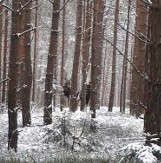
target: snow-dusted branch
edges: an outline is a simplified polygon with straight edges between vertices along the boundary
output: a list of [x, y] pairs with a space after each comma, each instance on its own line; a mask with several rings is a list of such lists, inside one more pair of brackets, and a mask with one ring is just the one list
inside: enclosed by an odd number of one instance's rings
[[30, 9], [32, 10], [40, 6], [41, 6], [42, 3], [38, 3], [38, 4], [34, 6], [31, 8]]
[[7, 8], [5, 9], [9, 10], [13, 12], [14, 10], [12, 8], [5, 4], [2, 4], [0, 3], [1, 6]]
[[[141, 41], [147, 44], [149, 43], [149, 40], [145, 35], [141, 34], [141, 37], [136, 36], [135, 34], [126, 29], [119, 23], [118, 23], [121, 28], [122, 29], [126, 31], [127, 32]], [[146, 39], [148, 41], [143, 40]], [[145, 39], [142, 39], [143, 38]]]
[[151, 0], [141, 0], [150, 6], [152, 6], [152, 4]]
[[139, 75], [146, 80], [149, 81], [148, 78], [144, 73], [140, 72], [139, 68], [133, 63], [132, 62], [129, 58], [128, 60], [128, 57], [125, 56], [113, 43], [106, 38], [104, 36], [104, 39], [114, 47], [120, 54], [121, 55], [130, 63], [137, 73]]
[[0, 84], [1, 84], [9, 80], [9, 78], [7, 78], [1, 81], [0, 80]]
[[34, 28], [31, 28], [21, 33], [17, 33], [15, 34], [18, 38], [22, 35], [35, 30], [36, 28], [37, 27], [32, 27]]
[[30, 1], [26, 2], [27, 3], [22, 6], [21, 7], [19, 10], [17, 10], [18, 13], [22, 10], [29, 4], [34, 0], [28, 0]]

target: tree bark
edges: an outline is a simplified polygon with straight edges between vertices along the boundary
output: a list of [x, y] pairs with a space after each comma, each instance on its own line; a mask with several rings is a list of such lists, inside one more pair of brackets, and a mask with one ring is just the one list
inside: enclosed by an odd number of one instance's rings
[[90, 48], [91, 32], [91, 25], [92, 17], [91, 19], [92, 11], [92, 2], [91, 4], [90, 0], [87, 0], [87, 3], [85, 0], [84, 4], [85, 2], [84, 6], [85, 8], [84, 25], [84, 29], [82, 51], [82, 55], [83, 59], [82, 64], [82, 81], [81, 98], [81, 104], [80, 109], [83, 111], [86, 105], [86, 92], [87, 78], [87, 74], [89, 69], [88, 65], [89, 61], [89, 54], [90, 56], [89, 52]]
[[[2, 41], [3, 31], [2, 33], [3, 27], [3, 12], [2, 14], [3, 10], [2, 6], [0, 6], [0, 81], [2, 79], [1, 75], [2, 77], [2, 67], [1, 69], [2, 65], [2, 61], [1, 63], [2, 57]], [[1, 91], [2, 87], [0, 84], [0, 101], [1, 99], [1, 93], [2, 89]]]
[[[23, 45], [24, 53], [24, 65], [22, 71], [22, 91], [21, 97], [22, 103], [22, 116], [23, 126], [27, 126], [31, 124], [30, 106], [30, 96], [31, 92], [32, 78], [32, 74], [31, 57], [31, 40], [30, 35], [31, 37], [31, 32], [26, 32], [24, 35], [23, 39], [24, 39]], [[30, 24], [31, 24], [31, 2], [24, 8], [23, 19], [23, 25], [24, 31], [26, 31], [32, 28]], [[24, 0], [24, 4], [29, 1]]]
[[22, 31], [21, 30], [21, 26], [23, 17], [21, 7], [19, 4], [22, 4], [22, 0], [15, 0], [17, 1], [12, 1], [12, 5], [13, 11], [12, 10], [11, 29], [11, 40], [10, 47], [9, 66], [9, 74], [8, 74], [10, 81], [9, 79], [8, 102], [8, 118], [9, 122], [8, 133], [8, 149], [13, 148], [16, 152], [17, 150], [18, 133], [17, 128], [17, 110], [19, 107], [19, 85], [20, 65], [17, 63], [19, 63], [21, 54], [20, 53], [20, 49], [22, 49], [21, 40], [21, 36], [19, 35]]
[[78, 87], [77, 89], [78, 83], [77, 85], [78, 81], [78, 76], [79, 60], [80, 56], [81, 42], [82, 23], [82, 0], [77, 0], [77, 9], [76, 26], [76, 30], [75, 47], [74, 55], [73, 66], [72, 72], [71, 85], [71, 89], [70, 106], [70, 110], [74, 112], [75, 111], [77, 110], [78, 100], [77, 102]]
[[114, 29], [114, 34], [113, 43], [114, 45], [113, 50], [112, 65], [112, 72], [111, 83], [111, 87], [109, 101], [109, 106], [108, 111], [111, 111], [112, 113], [112, 110], [114, 102], [115, 91], [116, 79], [116, 52], [117, 52], [116, 48], [114, 47], [117, 47], [117, 30], [118, 26], [119, 10], [119, 5], [120, 1], [118, 0], [116, 0], [115, 9], [115, 14]]
[[[7, 52], [8, 46], [8, 39], [7, 41], [8, 35], [8, 10], [5, 10], [5, 14], [4, 12], [5, 17], [5, 21], [4, 36], [4, 42], [3, 57], [3, 80], [6, 79], [7, 65], [6, 67], [7, 63], [6, 60], [7, 62], [7, 54], [8, 50]], [[2, 103], [5, 103], [6, 101], [6, 82], [4, 82], [2, 86]]]
[[53, 2], [52, 25], [51, 34], [51, 35], [49, 51], [48, 58], [46, 74], [45, 85], [44, 105], [44, 124], [47, 125], [52, 123], [52, 106], [53, 88], [52, 90], [53, 84], [53, 76], [55, 79], [54, 73], [55, 75], [56, 67], [57, 54], [58, 42], [58, 32], [59, 20], [59, 16], [60, 10], [59, 12], [60, 4], [60, 0], [55, 1], [55, 0]]
[[[65, 65], [65, 35], [66, 31], [65, 33], [66, 21], [66, 15], [65, 17], [66, 13], [66, 7], [65, 2], [67, 1], [63, 0], [63, 7], [64, 5], [63, 9], [62, 24], [62, 51], [61, 66], [61, 72], [60, 85], [62, 86], [64, 85], [65, 71], [64, 67]], [[61, 95], [60, 100], [60, 110], [62, 111], [65, 104], [65, 99], [64, 95]]]
[[125, 113], [126, 97], [126, 88], [127, 84], [126, 86], [127, 80], [127, 60], [126, 58], [128, 57], [129, 39], [129, 34], [128, 30], [129, 32], [130, 20], [130, 14], [131, 4], [131, 0], [128, 0], [128, 8], [127, 23], [126, 35], [125, 44], [125, 55], [124, 53], [125, 57], [123, 59], [123, 66], [122, 79], [121, 86], [120, 101], [120, 112]]
[[[132, 69], [132, 79], [130, 95], [130, 113], [137, 116], [138, 117], [141, 113], [141, 107], [140, 103], [144, 103], [144, 82], [142, 78], [136, 71], [137, 70]], [[147, 7], [143, 1], [141, 0], [137, 0], [136, 7], [136, 14], [135, 35], [140, 38], [144, 40], [147, 34]], [[146, 46], [145, 42], [142, 41], [137, 38], [136, 37], [134, 41], [133, 58], [133, 63], [138, 67], [139, 71], [143, 73], [144, 72], [145, 62], [144, 64], [145, 54], [145, 46]]]
[[34, 54], [33, 69], [33, 81], [32, 79], [33, 85], [32, 95], [32, 99], [33, 103], [35, 100], [36, 94], [35, 96], [36, 92], [36, 80], [37, 72], [36, 74], [37, 66], [38, 61], [37, 63], [38, 51], [38, 44], [39, 40], [38, 42], [39, 34], [39, 30], [38, 28], [39, 24], [39, 20], [38, 5], [38, 0], [36, 0], [36, 4], [35, 5], [37, 6], [35, 10], [35, 26], [36, 28], [34, 38]]
[[160, 41], [161, 30], [160, 25], [161, 27], [161, 18], [160, 20], [161, 12], [161, 2], [156, 0], [152, 0], [152, 5], [149, 10], [149, 22], [148, 27], [149, 31], [150, 41], [146, 48], [146, 61], [150, 61], [149, 62], [144, 63], [149, 65], [148, 66], [146, 70], [146, 72], [148, 76], [148, 81], [146, 81], [147, 89], [146, 88], [147, 94], [147, 109], [145, 113], [144, 122], [144, 129], [146, 133], [148, 132], [151, 134], [158, 134], [158, 137], [160, 137], [161, 129], [161, 79], [161, 52], [161, 39]]
[[96, 117], [96, 110], [100, 108], [100, 93], [102, 70], [102, 56], [103, 38], [103, 22], [104, 4], [104, 0], [99, 0], [101, 1], [95, 0], [94, 1], [94, 9], [93, 26], [92, 41], [92, 45], [91, 64], [91, 98], [90, 109], [92, 112], [92, 113], [91, 117], [94, 118]]

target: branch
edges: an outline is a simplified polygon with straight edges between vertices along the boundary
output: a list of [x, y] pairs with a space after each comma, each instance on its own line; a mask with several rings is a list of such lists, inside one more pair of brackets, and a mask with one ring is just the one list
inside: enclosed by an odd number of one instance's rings
[[17, 11], [18, 13], [22, 10], [29, 4], [33, 1], [31, 0], [30, 0], [25, 4], [18, 10]]
[[[119, 22], [118, 24], [121, 28], [122, 29], [129, 33], [133, 36], [142, 41], [143, 42], [147, 44], [149, 43], [147, 41], [151, 41], [146, 37], [143, 34], [141, 34], [141, 37], [136, 36], [135, 34], [131, 32], [124, 28]], [[144, 40], [141, 37], [144, 37], [147, 41]]]
[[42, 3], [40, 3], [36, 5], [29, 9], [31, 9], [32, 10], [40, 6]]
[[13, 12], [14, 10], [10, 7], [4, 4], [0, 4], [3, 8], [4, 7], [9, 10]]
[[21, 33], [16, 33], [15, 36], [16, 34], [18, 38], [22, 35], [32, 31], [36, 29], [36, 27], [32, 28], [31, 28]]
[[142, 0], [142, 1], [150, 6], [152, 6], [152, 4], [151, 0]]
[[0, 84], [1, 84], [9, 80], [9, 78], [7, 78], [1, 81], [0, 80]]
[[[59, 12], [66, 6], [69, 1], [70, 0], [67, 0], [65, 3], [57, 12]], [[55, 3], [50, 0], [47, 0], [52, 4], [53, 4]]]
[[110, 41], [106, 38], [104, 38], [107, 42], [111, 44], [115, 49], [116, 47], [116, 49], [120, 54], [121, 55], [130, 63], [137, 73], [139, 75], [146, 80], [149, 81], [147, 76], [143, 73], [142, 74], [136, 65], [132, 63], [133, 62], [129, 60], [117, 47]]

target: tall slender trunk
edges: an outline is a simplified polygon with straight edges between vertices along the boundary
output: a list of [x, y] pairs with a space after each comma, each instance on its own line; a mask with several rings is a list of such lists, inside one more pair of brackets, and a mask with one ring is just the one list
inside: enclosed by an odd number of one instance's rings
[[[6, 64], [7, 66], [6, 60], [7, 62], [7, 54], [8, 50], [7, 52], [8, 46], [8, 39], [7, 41], [8, 35], [8, 10], [5, 10], [5, 21], [4, 36], [4, 48], [3, 52], [4, 50], [3, 55], [3, 81], [6, 77], [7, 68]], [[6, 83], [4, 82], [2, 86], [2, 103], [5, 103], [6, 101]]]
[[52, 23], [51, 35], [49, 51], [48, 58], [46, 74], [45, 84], [44, 101], [44, 124], [47, 125], [52, 123], [52, 106], [53, 88], [52, 90], [53, 82], [53, 77], [54, 79], [56, 78], [55, 74], [56, 68], [57, 52], [58, 44], [58, 32], [59, 20], [59, 16], [60, 10], [59, 12], [60, 4], [60, 0], [54, 1], [56, 0], [53, 0], [53, 4]]
[[82, 0], [77, 0], [77, 9], [76, 26], [76, 30], [75, 47], [74, 55], [73, 66], [72, 72], [71, 85], [71, 95], [70, 104], [70, 108], [72, 111], [76, 111], [77, 109], [78, 102], [77, 99], [78, 87], [77, 89], [78, 85], [78, 76], [79, 60], [80, 56], [81, 42], [82, 23]]
[[[1, 69], [2, 65], [2, 61], [1, 63], [2, 57], [2, 35], [3, 31], [2, 33], [3, 27], [3, 9], [1, 5], [0, 8], [0, 82], [2, 79], [1, 75], [2, 77], [2, 67]], [[1, 100], [1, 88], [2, 88], [0, 84], [0, 102]]]
[[84, 109], [86, 105], [86, 90], [87, 78], [88, 68], [89, 70], [88, 66], [89, 60], [89, 55], [91, 35], [91, 22], [92, 18], [91, 20], [92, 10], [92, 4], [90, 0], [88, 0], [86, 4], [86, 0], [84, 3], [85, 3], [84, 6], [85, 10], [84, 15], [85, 13], [84, 20], [84, 29], [82, 51], [82, 55], [83, 59], [82, 64], [82, 81], [81, 98], [81, 107], [80, 105], [81, 110], [85, 110]]
[[[64, 67], [65, 65], [65, 34], [66, 20], [66, 15], [65, 17], [66, 13], [66, 4], [65, 6], [66, 1], [64, 0], [63, 1], [63, 7], [64, 5], [63, 9], [62, 24], [62, 51], [61, 66], [61, 72], [60, 85], [62, 86], [64, 85], [65, 71]], [[63, 110], [63, 106], [65, 105], [65, 99], [64, 95], [61, 95], [60, 102], [60, 110]]]
[[[134, 44], [133, 55], [133, 62], [138, 68], [140, 72], [144, 72], [145, 62], [144, 64], [145, 52], [145, 47], [146, 45], [144, 41], [141, 40], [145, 40], [146, 42], [147, 28], [147, 7], [143, 1], [141, 0], [137, 0], [136, 6], [136, 14], [135, 35], [139, 37], [141, 39], [135, 38]], [[130, 94], [130, 113], [134, 115], [139, 116], [141, 113], [142, 107], [140, 104], [140, 103], [144, 103], [144, 82], [141, 76], [133, 69], [132, 70], [132, 80]]]
[[91, 117], [94, 118], [96, 117], [96, 110], [99, 109], [100, 105], [100, 91], [101, 85], [102, 67], [102, 56], [103, 38], [103, 22], [104, 4], [104, 0], [99, 0], [101, 1], [95, 0], [94, 1], [94, 9], [93, 26], [92, 41], [92, 45], [91, 64], [91, 98], [90, 109], [92, 112], [92, 113]]
[[119, 14], [119, 6], [120, 0], [116, 0], [115, 9], [115, 14], [114, 29], [114, 34], [113, 43], [115, 46], [114, 48], [113, 46], [113, 55], [112, 59], [113, 57], [112, 64], [112, 72], [111, 83], [111, 87], [109, 101], [109, 106], [108, 111], [112, 111], [113, 106], [114, 102], [115, 91], [116, 79], [116, 52], [117, 52], [115, 47], [118, 47], [117, 46], [117, 34]]
[[22, 31], [21, 31], [23, 16], [21, 8], [22, 7], [18, 4], [23, 4], [22, 1], [23, 0], [15, 0], [17, 1], [12, 1], [12, 5], [13, 11], [12, 10], [11, 29], [11, 41], [10, 46], [9, 65], [9, 72], [8, 76], [10, 80], [9, 79], [8, 98], [8, 118], [9, 122], [8, 133], [8, 149], [13, 148], [16, 152], [17, 150], [18, 133], [17, 128], [17, 110], [19, 107], [19, 91], [20, 85], [19, 87], [20, 71], [20, 65], [18, 64], [21, 58], [20, 55], [21, 57], [20, 49], [22, 49], [22, 45], [21, 41], [22, 35], [20, 35]]
[[[21, 96], [22, 104], [22, 116], [23, 126], [26, 126], [31, 124], [30, 106], [30, 100], [32, 80], [32, 74], [31, 57], [31, 40], [30, 35], [31, 37], [31, 32], [28, 32], [24, 34], [24, 40], [23, 44], [24, 54], [24, 65], [22, 71], [22, 92]], [[30, 30], [31, 28], [30, 23], [31, 25], [31, 1], [25, 8], [24, 14], [23, 17], [24, 23], [23, 21], [24, 31]], [[26, 2], [25, 0], [25, 2], [24, 5]]]
[[[161, 32], [161, 27], [160, 29], [161, 21], [160, 17], [161, 15], [161, 3], [158, 1], [153, 0], [155, 1], [152, 1], [152, 5], [149, 10], [149, 22], [148, 26], [149, 30], [149, 39], [150, 41], [146, 48], [146, 61], [149, 61], [144, 64], [148, 64], [148, 66], [146, 70], [146, 74], [148, 75], [148, 80], [146, 81], [147, 89], [146, 88], [147, 94], [147, 109], [145, 113], [144, 120], [144, 129], [146, 133], [154, 134], [158, 134], [158, 139], [159, 137], [160, 139], [161, 128], [161, 93], [160, 95], [161, 89], [161, 63], [160, 65], [161, 57], [161, 44], [160, 40]], [[159, 140], [160, 145], [161, 143], [159, 138]]]
[[35, 23], [34, 21], [36, 29], [35, 31], [34, 40], [34, 57], [33, 61], [34, 59], [33, 64], [33, 77], [32, 84], [33, 82], [32, 96], [32, 100], [34, 103], [35, 99], [36, 95], [35, 96], [36, 92], [36, 80], [37, 72], [36, 74], [37, 66], [38, 61], [37, 63], [38, 51], [38, 44], [39, 40], [38, 42], [39, 35], [39, 31], [38, 27], [39, 23], [39, 17], [38, 8], [38, 0], [36, 0], [36, 4], [34, 5], [37, 5], [36, 9], [35, 10]]
[[120, 112], [125, 113], [126, 97], [126, 91], [127, 75], [127, 59], [126, 59], [128, 56], [129, 40], [129, 34], [128, 30], [129, 32], [130, 20], [130, 14], [131, 4], [131, 0], [128, 0], [128, 8], [127, 23], [126, 35], [125, 44], [125, 55], [124, 53], [125, 57], [123, 59], [123, 65], [122, 80], [121, 86], [120, 101]]

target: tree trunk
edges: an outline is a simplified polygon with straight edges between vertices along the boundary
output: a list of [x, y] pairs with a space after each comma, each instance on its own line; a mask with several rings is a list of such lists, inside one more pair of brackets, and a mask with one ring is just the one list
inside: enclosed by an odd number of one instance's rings
[[[3, 13], [2, 15], [3, 9], [1, 5], [0, 8], [0, 82], [2, 79], [1, 75], [2, 77], [2, 67], [1, 69], [2, 65], [2, 61], [1, 63], [2, 57], [2, 39], [3, 31], [2, 33], [3, 27]], [[1, 100], [1, 88], [2, 88], [0, 84], [0, 102]]]
[[[7, 52], [8, 46], [8, 39], [7, 41], [8, 37], [8, 10], [5, 10], [5, 21], [4, 36], [4, 43], [3, 58], [3, 80], [6, 79], [7, 64], [6, 60], [7, 62], [7, 54], [8, 50]], [[4, 82], [2, 86], [2, 103], [5, 103], [6, 101], [6, 83]]]
[[102, 56], [103, 38], [103, 22], [104, 4], [104, 0], [99, 0], [101, 1], [95, 0], [94, 1], [94, 11], [93, 26], [92, 41], [92, 45], [91, 64], [91, 98], [90, 109], [92, 112], [92, 113], [91, 117], [94, 118], [96, 117], [96, 110], [99, 109], [100, 105], [100, 93], [102, 70]]
[[[66, 20], [66, 16], [65, 18], [66, 12], [66, 4], [65, 6], [66, 1], [64, 0], [63, 1], [63, 7], [64, 5], [63, 9], [62, 24], [62, 51], [61, 66], [61, 72], [60, 85], [62, 86], [64, 85], [65, 71], [64, 67], [65, 65], [65, 34]], [[65, 104], [65, 99], [64, 95], [61, 95], [60, 100], [60, 110], [62, 111]]]
[[125, 46], [125, 55], [124, 53], [125, 57], [123, 59], [123, 65], [122, 80], [121, 86], [120, 101], [120, 112], [125, 113], [126, 97], [126, 88], [127, 84], [126, 86], [127, 80], [127, 59], [126, 59], [128, 56], [129, 40], [129, 34], [128, 30], [129, 32], [130, 20], [130, 14], [131, 4], [131, 0], [128, 0], [128, 8], [127, 23], [126, 35]]
[[[31, 58], [31, 37], [30, 39], [31, 34], [32, 33], [28, 32], [24, 34], [24, 40], [23, 44], [24, 54], [24, 65], [22, 71], [22, 92], [21, 96], [22, 104], [22, 114], [23, 126], [26, 126], [31, 124], [30, 106], [30, 97], [32, 81], [32, 75]], [[24, 8], [23, 19], [24, 20], [23, 23], [24, 31], [30, 30], [31, 28], [30, 23], [31, 25], [31, 2]], [[25, 5], [27, 1], [25, 0], [24, 3]]]
[[54, 73], [55, 75], [56, 67], [57, 54], [58, 42], [58, 33], [59, 19], [59, 15], [60, 11], [59, 10], [60, 4], [60, 0], [55, 1], [55, 0], [53, 2], [52, 25], [51, 34], [51, 35], [49, 51], [48, 58], [46, 74], [45, 85], [44, 105], [44, 124], [47, 125], [52, 123], [52, 106], [53, 88], [52, 90], [53, 84], [53, 76], [55, 79]]
[[111, 87], [109, 101], [109, 106], [108, 111], [111, 111], [112, 113], [112, 110], [114, 102], [115, 91], [116, 79], [116, 52], [117, 52], [116, 48], [114, 47], [117, 47], [117, 30], [118, 26], [119, 10], [119, 5], [120, 1], [118, 0], [116, 0], [115, 9], [115, 14], [114, 29], [114, 34], [113, 43], [114, 45], [113, 50], [112, 65], [112, 72], [111, 83]]
[[8, 118], [9, 122], [8, 135], [8, 149], [12, 148], [13, 149], [16, 151], [17, 151], [17, 142], [18, 138], [17, 123], [17, 110], [19, 107], [18, 99], [19, 93], [19, 85], [20, 65], [18, 64], [21, 58], [20, 49], [22, 49], [21, 39], [22, 35], [20, 35], [22, 31], [21, 26], [23, 17], [21, 7], [19, 4], [23, 4], [22, 1], [23, 0], [15, 0], [17, 1], [12, 1], [12, 5], [13, 11], [12, 10], [11, 29], [11, 40], [10, 47], [9, 66], [9, 74], [8, 74], [10, 81], [9, 79], [8, 102]]
[[[35, 26], [36, 28], [34, 38], [34, 54], [33, 69], [33, 78], [32, 83], [33, 81], [32, 97], [32, 101], [34, 102], [35, 100], [36, 94], [35, 96], [36, 90], [36, 80], [37, 72], [36, 74], [37, 66], [38, 61], [37, 63], [38, 49], [38, 45], [39, 29], [38, 30], [39, 23], [39, 19], [38, 6], [37, 6], [35, 10]], [[36, 0], [36, 4], [34, 5], [38, 5], [38, 1], [39, 0]]]
[[78, 77], [79, 60], [80, 56], [81, 40], [82, 24], [82, 0], [77, 0], [77, 9], [76, 26], [76, 31], [75, 46], [74, 57], [73, 66], [71, 82], [71, 93], [70, 106], [70, 110], [73, 111], [73, 112], [77, 110], [78, 100], [77, 102], [78, 87], [77, 89]]
[[82, 81], [81, 98], [81, 104], [80, 109], [83, 111], [86, 105], [86, 91], [87, 77], [87, 73], [89, 72], [87, 72], [89, 68], [88, 67], [89, 59], [89, 55], [91, 35], [91, 23], [92, 7], [92, 3], [88, 0], [86, 4], [86, 0], [84, 3], [85, 3], [84, 5], [85, 9], [84, 24], [84, 29], [82, 51], [82, 55], [83, 59], [82, 64]]
[[[136, 9], [136, 14], [135, 35], [141, 39], [135, 38], [134, 44], [133, 57], [133, 63], [138, 67], [139, 71], [143, 73], [144, 72], [145, 62], [144, 64], [145, 52], [145, 42], [142, 40], [146, 40], [145, 38], [147, 34], [147, 7], [143, 1], [141, 0], [137, 0]], [[137, 70], [132, 69], [132, 79], [130, 95], [130, 113], [137, 116], [138, 117], [141, 113], [141, 107], [140, 103], [144, 103], [143, 98], [144, 100], [144, 82], [142, 78], [136, 71]]]
[[161, 93], [160, 95], [161, 89], [161, 61], [161, 42], [160, 38], [161, 34], [161, 27], [160, 29], [161, 23], [161, 18], [160, 20], [161, 12], [161, 2], [156, 0], [152, 0], [152, 5], [149, 10], [149, 22], [148, 26], [149, 30], [150, 41], [147, 45], [146, 52], [147, 50], [146, 56], [146, 60], [150, 61], [144, 64], [148, 64], [148, 68], [146, 72], [148, 76], [148, 81], [146, 81], [147, 87], [146, 92], [147, 90], [147, 109], [145, 113], [144, 122], [144, 128], [146, 133], [148, 132], [151, 134], [158, 134], [158, 137], [160, 137], [161, 129]]

